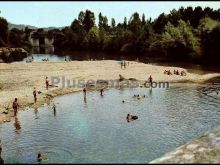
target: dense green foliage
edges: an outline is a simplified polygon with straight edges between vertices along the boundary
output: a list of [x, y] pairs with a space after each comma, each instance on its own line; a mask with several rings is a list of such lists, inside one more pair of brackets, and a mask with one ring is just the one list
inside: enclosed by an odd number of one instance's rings
[[[123, 52], [128, 55], [130, 53], [140, 54], [143, 56], [161, 57], [166, 59], [179, 60], [190, 60], [195, 62], [212, 63], [220, 63], [220, 57], [218, 54], [220, 51], [219, 40], [220, 42], [220, 9], [214, 10], [208, 7], [203, 9], [199, 6], [195, 8], [190, 7], [184, 8], [174, 9], [168, 14], [162, 13], [154, 20], [144, 15], [140, 15], [136, 12], [129, 18], [125, 17], [123, 23], [116, 23], [114, 18], [108, 18], [101, 13], [97, 16], [98, 21], [98, 25], [95, 24], [95, 14], [89, 10], [79, 12], [78, 18], [73, 20], [69, 27], [66, 27], [61, 30], [58, 29], [48, 30], [48, 36], [53, 36], [55, 40], [54, 43], [55, 48], [63, 50], [86, 50], [112, 52]], [[19, 46], [24, 45], [28, 40], [27, 36], [31, 32], [28, 28], [23, 31], [13, 29], [9, 31], [7, 26], [7, 22], [4, 18], [0, 18], [0, 46], [8, 45]]]

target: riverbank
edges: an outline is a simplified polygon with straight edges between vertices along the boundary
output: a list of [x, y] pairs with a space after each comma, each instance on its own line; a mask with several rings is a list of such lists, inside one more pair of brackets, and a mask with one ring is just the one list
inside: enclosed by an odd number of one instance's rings
[[[151, 74], [154, 82], [168, 82], [172, 83], [180, 82], [184, 82], [201, 83], [220, 75], [219, 73], [215, 73], [202, 75], [195, 74], [187, 72], [185, 68], [173, 67], [158, 66], [130, 61], [126, 69], [121, 69], [121, 68], [117, 61], [107, 60], [102, 61], [82, 61], [60, 62], [34, 62], [30, 63], [20, 62], [16, 62], [9, 64], [4, 63], [0, 63], [0, 123], [10, 121], [13, 115], [11, 105], [15, 97], [17, 97], [20, 104], [21, 105], [20, 110], [25, 107], [37, 108], [45, 103], [49, 103], [52, 98], [56, 96], [78, 91], [82, 91], [82, 88], [76, 87], [62, 87], [62, 77], [65, 77], [65, 80], [76, 80], [76, 82], [79, 80], [86, 80], [84, 81], [93, 80], [118, 80], [120, 74], [127, 79], [131, 78], [135, 79], [140, 80], [142, 84], [147, 80]], [[55, 77], [60, 78], [60, 83], [55, 84], [59, 87], [48, 88], [50, 89], [46, 91], [45, 84], [45, 79], [46, 75], [51, 82], [51, 77]], [[163, 70], [170, 70], [173, 72], [174, 69], [180, 71], [184, 70], [186, 72], [186, 76], [174, 75], [165, 75]], [[35, 105], [33, 102], [33, 95], [32, 93], [35, 86], [37, 90], [43, 92], [38, 95], [38, 101]]]

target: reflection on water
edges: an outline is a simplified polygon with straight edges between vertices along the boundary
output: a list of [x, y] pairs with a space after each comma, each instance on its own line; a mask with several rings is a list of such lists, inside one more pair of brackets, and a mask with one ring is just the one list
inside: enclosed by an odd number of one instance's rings
[[[201, 85], [195, 84], [171, 84], [169, 89], [150, 88], [135, 88], [118, 90], [114, 89], [105, 90], [105, 94], [102, 98], [99, 92], [87, 92], [86, 104], [82, 92], [56, 97], [53, 101], [56, 106], [56, 110], [51, 109], [51, 105], [39, 108], [37, 114], [40, 118], [36, 121], [36, 111], [31, 110], [20, 112], [16, 121], [20, 126], [15, 128], [21, 131], [21, 124], [23, 129], [18, 135], [14, 130], [14, 123], [9, 123], [0, 125], [0, 137], [4, 146], [3, 157], [6, 163], [36, 163], [36, 157], [39, 150], [48, 159], [41, 162], [44, 163], [146, 163], [168, 152], [194, 138], [215, 127], [220, 125], [220, 96], [215, 92], [219, 90], [220, 85], [205, 84]], [[137, 120], [127, 123], [126, 118], [127, 113], [138, 116]], [[138, 94], [147, 98], [135, 100], [132, 96]], [[121, 102], [125, 99], [125, 103]], [[205, 96], [204, 92], [208, 93]]]
[[30, 50], [31, 54], [54, 54], [54, 46], [49, 46], [51, 47], [32, 47], [31, 52]]
[[15, 127], [15, 131], [16, 133], [20, 133], [21, 128], [20, 121], [19, 122], [18, 117], [15, 117], [15, 121], [14, 125]]

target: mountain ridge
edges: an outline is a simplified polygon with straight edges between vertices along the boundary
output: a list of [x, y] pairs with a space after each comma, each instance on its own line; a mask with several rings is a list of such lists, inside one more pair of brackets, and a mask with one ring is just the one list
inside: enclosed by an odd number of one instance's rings
[[[31, 25], [19, 24], [14, 24], [9, 22], [8, 25], [10, 31], [12, 28], [16, 28], [20, 30], [24, 30], [26, 26], [27, 27], [31, 29], [38, 29], [40, 28]], [[50, 26], [52, 27], [44, 27], [43, 29], [46, 31], [54, 29], [59, 29], [60, 30], [64, 28], [65, 27], [54, 27]]]

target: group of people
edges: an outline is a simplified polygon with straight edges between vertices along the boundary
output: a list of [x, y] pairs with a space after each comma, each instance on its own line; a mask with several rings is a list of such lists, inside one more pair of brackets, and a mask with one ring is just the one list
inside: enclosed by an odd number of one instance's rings
[[[18, 98], [15, 98], [12, 104], [12, 107], [14, 111], [14, 115], [16, 118], [18, 111], [19, 107]], [[37, 91], [35, 87], [34, 86], [33, 93], [34, 99], [34, 103], [38, 102], [37, 101], [37, 94], [43, 93], [41, 91]], [[46, 77], [46, 81], [45, 82], [47, 91], [50, 85], [49, 84], [49, 82], [48, 77]]]
[[124, 68], [125, 70], [127, 64], [129, 67], [129, 63], [128, 61], [126, 65], [126, 61], [124, 60], [123, 59], [120, 63], [121, 67], [122, 70]]
[[[87, 89], [85, 84], [83, 88], [84, 99], [86, 99], [87, 93]], [[105, 95], [103, 95], [104, 89], [105, 88], [101, 88], [100, 91], [100, 95], [103, 96]]]
[[67, 59], [66, 55], [65, 57], [65, 61], [71, 61], [71, 59], [69, 58]]
[[42, 61], [49, 61], [49, 58], [44, 58], [46, 59], [42, 59]]
[[174, 69], [173, 74], [172, 73], [170, 70], [166, 70], [165, 69], [164, 74], [170, 75], [176, 74], [174, 75], [186, 76], [186, 72], [183, 70], [180, 72], [179, 70], [175, 70]]
[[27, 59], [26, 58], [26, 63], [28, 63], [33, 62], [34, 58], [32, 55], [31, 58]]
[[147, 97], [145, 95], [141, 96], [138, 94], [139, 95], [134, 95], [133, 98], [137, 98], [138, 100], [142, 98], [143, 98]]

